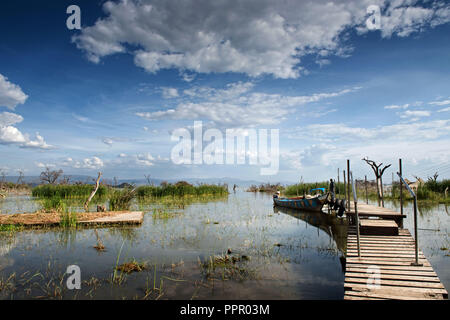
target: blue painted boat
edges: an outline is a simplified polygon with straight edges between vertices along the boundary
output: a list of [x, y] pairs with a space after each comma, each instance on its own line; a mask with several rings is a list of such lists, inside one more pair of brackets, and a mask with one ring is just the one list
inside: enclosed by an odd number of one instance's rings
[[[328, 193], [319, 194], [314, 196], [309, 196], [303, 197], [303, 196], [288, 198], [281, 198], [276, 195], [273, 196], [274, 205], [289, 208], [301, 210], [314, 211], [321, 211], [324, 204], [326, 204], [328, 199]], [[310, 191], [318, 190], [318, 189], [324, 192], [324, 188], [317, 188]]]

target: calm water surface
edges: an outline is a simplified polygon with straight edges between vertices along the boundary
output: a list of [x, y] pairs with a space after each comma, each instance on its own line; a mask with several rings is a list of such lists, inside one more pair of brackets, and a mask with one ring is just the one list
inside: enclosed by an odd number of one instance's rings
[[[115, 227], [96, 229], [107, 250], [99, 252], [92, 247], [98, 243], [94, 229], [61, 229], [27, 230], [14, 233], [0, 232], [0, 299], [56, 298], [73, 299], [142, 299], [283, 299], [343, 299], [344, 261], [347, 225], [346, 219], [320, 214], [312, 214], [284, 209], [273, 209], [271, 195], [238, 192], [225, 198], [205, 203], [196, 203], [162, 213], [149, 204], [136, 204], [136, 208], [145, 211], [144, 224], [134, 227]], [[420, 247], [435, 269], [445, 286], [449, 289], [450, 273], [448, 269], [449, 249], [448, 227], [450, 220], [447, 207], [440, 205], [428, 208], [421, 207], [419, 221], [421, 229], [419, 233]], [[40, 208], [39, 202], [26, 196], [8, 198], [0, 201], [1, 213], [33, 211]], [[81, 290], [68, 290], [65, 285], [67, 265], [80, 266], [83, 281]], [[114, 273], [115, 266], [133, 260], [146, 264], [146, 270], [129, 274]], [[226, 255], [228, 249], [232, 249], [229, 257], [239, 258], [235, 263], [228, 263], [225, 269], [219, 266], [214, 270], [207, 267], [209, 262]], [[411, 207], [407, 205], [405, 226], [412, 231]], [[395, 208], [394, 202], [385, 205]]]

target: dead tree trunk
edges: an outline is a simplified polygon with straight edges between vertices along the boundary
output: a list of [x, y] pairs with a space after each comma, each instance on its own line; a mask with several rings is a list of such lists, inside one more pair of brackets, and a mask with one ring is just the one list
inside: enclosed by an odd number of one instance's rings
[[85, 203], [84, 206], [85, 211], [88, 212], [88, 209], [89, 203], [92, 199], [96, 193], [99, 187], [99, 182], [101, 178], [102, 173], [100, 171], [98, 174], [98, 179], [97, 177], [96, 184], [94, 190], [93, 190], [88, 198]]
[[362, 159], [364, 161], [371, 166], [376, 178], [377, 193], [379, 205], [381, 201], [381, 204], [383, 208], [384, 206], [384, 201], [383, 197], [384, 197], [383, 191], [382, 176], [385, 170], [391, 166], [391, 164], [387, 165], [386, 164], [383, 168], [379, 168], [381, 167], [383, 163], [381, 163], [377, 165], [375, 161], [371, 160], [370, 161], [367, 157]]

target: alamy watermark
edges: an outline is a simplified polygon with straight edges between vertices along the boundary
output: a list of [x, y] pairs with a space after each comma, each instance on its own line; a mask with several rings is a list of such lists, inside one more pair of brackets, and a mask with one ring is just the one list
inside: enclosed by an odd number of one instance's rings
[[81, 289], [81, 270], [79, 266], [77, 265], [69, 265], [66, 270], [66, 273], [71, 275], [67, 278], [66, 283], [66, 285], [69, 290], [77, 289]]
[[377, 5], [371, 5], [369, 6], [368, 6], [366, 11], [369, 16], [366, 21], [366, 25], [367, 29], [372, 30], [380, 30], [381, 28], [381, 10], [379, 6]]
[[278, 173], [279, 167], [279, 129], [226, 129], [225, 134], [217, 128], [210, 128], [204, 131], [202, 121], [194, 121], [194, 125], [193, 130], [182, 128], [177, 129], [172, 132], [171, 140], [179, 142], [171, 149], [171, 159], [174, 164], [181, 165], [221, 164], [232, 165], [254, 165], [261, 166], [260, 171], [260, 175], [274, 175]]

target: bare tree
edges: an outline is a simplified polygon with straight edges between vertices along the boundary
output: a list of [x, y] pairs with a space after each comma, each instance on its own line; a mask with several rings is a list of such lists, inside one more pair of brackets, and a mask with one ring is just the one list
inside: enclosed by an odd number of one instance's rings
[[63, 173], [63, 170], [50, 170], [49, 167], [46, 167], [46, 170], [40, 173], [40, 179], [43, 183], [54, 184]]
[[151, 185], [151, 178], [150, 180], [151, 176], [149, 173], [148, 175], [144, 175], [147, 181], [147, 184], [150, 185]]
[[1, 187], [3, 187], [4, 183], [5, 185], [6, 179], [6, 172], [3, 170], [1, 170], [1, 174], [2, 178], [1, 183]]
[[437, 182], [437, 179], [439, 175], [438, 172], [435, 172], [433, 176], [428, 178], [428, 180], [433, 182]]
[[66, 185], [70, 184], [70, 181], [71, 177], [66, 175], [64, 175], [60, 183], [60, 184], [64, 184]]
[[361, 159], [371, 166], [372, 169], [376, 177], [376, 182], [378, 199], [379, 201], [381, 200], [382, 207], [384, 207], [383, 191], [383, 187], [382, 176], [385, 170], [391, 166], [391, 164], [383, 166], [382, 168], [383, 163], [378, 164], [374, 161], [373, 160], [369, 160], [368, 157]]
[[24, 174], [23, 170], [20, 169], [18, 170], [19, 176], [16, 184], [19, 185], [19, 184], [23, 184]]
[[102, 173], [100, 172], [98, 172], [98, 178], [97, 178], [94, 190], [93, 190], [88, 198], [85, 203], [84, 206], [85, 211], [88, 212], [89, 207], [89, 203], [92, 199], [97, 191], [99, 187], [99, 183], [101, 178]]

